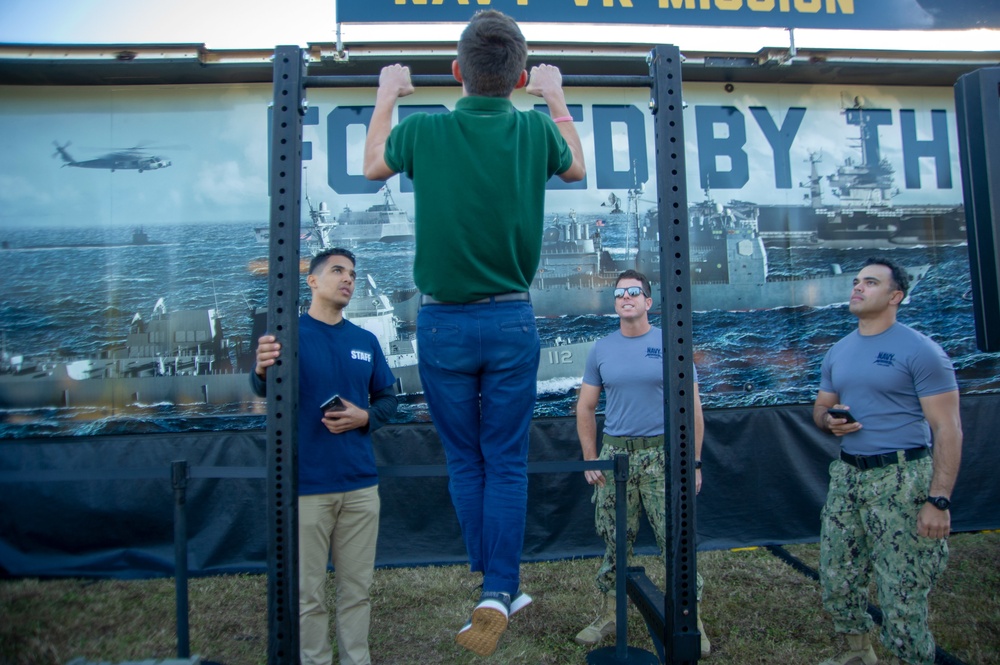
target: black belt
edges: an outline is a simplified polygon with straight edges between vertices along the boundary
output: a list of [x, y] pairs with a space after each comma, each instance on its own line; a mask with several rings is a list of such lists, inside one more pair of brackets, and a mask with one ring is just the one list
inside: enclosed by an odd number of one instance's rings
[[504, 302], [525, 301], [530, 301], [530, 297], [528, 292], [510, 292], [508, 293], [500, 294], [487, 297], [472, 301], [461, 303], [440, 301], [428, 295], [421, 295], [420, 302], [421, 305], [460, 305], [483, 304]]
[[844, 452], [840, 452], [840, 459], [860, 470], [885, 467], [905, 461], [913, 461], [921, 459], [930, 455], [930, 449], [925, 447], [902, 450], [878, 455], [857, 456]]
[[651, 448], [662, 448], [664, 444], [664, 435], [660, 435], [649, 437], [621, 437], [608, 434], [604, 434], [603, 439], [604, 443], [617, 447], [624, 448], [631, 451], [641, 450]]

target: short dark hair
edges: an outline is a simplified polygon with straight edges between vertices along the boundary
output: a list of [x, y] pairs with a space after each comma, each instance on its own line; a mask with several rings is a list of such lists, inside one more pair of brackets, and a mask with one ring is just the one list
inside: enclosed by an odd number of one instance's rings
[[462, 80], [466, 90], [471, 95], [491, 97], [508, 97], [515, 88], [527, 62], [527, 44], [516, 22], [508, 16], [496, 10], [484, 10], [476, 13], [463, 32], [457, 46], [458, 60]]
[[346, 249], [337, 247], [325, 249], [313, 256], [309, 268], [309, 274], [313, 274], [330, 256], [343, 256], [347, 258], [356, 266], [356, 262], [355, 255], [350, 251]]
[[909, 277], [905, 269], [900, 266], [895, 262], [883, 256], [869, 257], [863, 265], [862, 268], [873, 265], [879, 265], [884, 266], [890, 269], [895, 288], [901, 291], [905, 299], [910, 285]]
[[637, 270], [630, 269], [624, 271], [618, 275], [615, 284], [616, 288], [622, 279], [634, 279], [640, 281], [647, 298], [652, 296], [651, 286], [649, 281], [645, 275]]

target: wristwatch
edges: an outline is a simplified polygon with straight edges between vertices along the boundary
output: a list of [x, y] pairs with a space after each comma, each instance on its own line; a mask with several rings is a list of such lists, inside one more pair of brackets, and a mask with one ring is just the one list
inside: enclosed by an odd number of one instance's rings
[[929, 496], [925, 501], [931, 504], [936, 508], [942, 511], [949, 510], [951, 502], [949, 498], [942, 496]]
[[696, 459], [694, 463], [694, 468], [697, 470], [702, 468], [702, 460], [698, 459]]

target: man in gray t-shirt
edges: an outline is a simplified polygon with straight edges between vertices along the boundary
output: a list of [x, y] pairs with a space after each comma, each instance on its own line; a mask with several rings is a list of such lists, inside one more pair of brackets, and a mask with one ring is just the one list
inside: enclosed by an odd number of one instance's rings
[[896, 314], [908, 288], [908, 276], [899, 266], [884, 258], [869, 259], [855, 279], [848, 309], [858, 318], [858, 329], [835, 344], [823, 359], [821, 381], [812, 416], [817, 428], [841, 438], [841, 456], [831, 464], [828, 497], [822, 512], [820, 569], [824, 608], [833, 616], [835, 631], [846, 635], [847, 649], [820, 665], [873, 664], [878, 662], [868, 634], [874, 623], [867, 611], [869, 585], [873, 572], [883, 613], [882, 642], [898, 664], [933, 665], [936, 647], [927, 622], [927, 598], [936, 577], [946, 566], [948, 551], [946, 538], [950, 532], [950, 498], [959, 469], [962, 439], [958, 389], [952, 363], [941, 348], [926, 336], [896, 321]]
[[[659, 547], [665, 554], [665, 479], [663, 398], [664, 393], [662, 331], [650, 324], [647, 314], [653, 303], [648, 279], [638, 271], [628, 270], [619, 275], [614, 293], [616, 313], [620, 316], [620, 330], [596, 342], [588, 357], [577, 405], [577, 427], [584, 460], [612, 459], [616, 454], [629, 454], [629, 477], [627, 483], [627, 516], [626, 535], [630, 554], [638, 530], [640, 513], [645, 510]], [[595, 523], [597, 531], [606, 541], [606, 552], [595, 581], [602, 596], [598, 618], [575, 637], [579, 644], [595, 645], [615, 630], [615, 491], [613, 478], [607, 480], [600, 470], [589, 470], [584, 472], [588, 483], [594, 485]], [[701, 455], [704, 427], [696, 370], [694, 376], [694, 408], [696, 491], [701, 489]], [[602, 388], [606, 395], [605, 421], [601, 452], [598, 458], [596, 410]], [[699, 615], [698, 626], [701, 636], [702, 657], [710, 654], [710, 645]], [[700, 602], [703, 582], [700, 573], [697, 577], [697, 597]]]

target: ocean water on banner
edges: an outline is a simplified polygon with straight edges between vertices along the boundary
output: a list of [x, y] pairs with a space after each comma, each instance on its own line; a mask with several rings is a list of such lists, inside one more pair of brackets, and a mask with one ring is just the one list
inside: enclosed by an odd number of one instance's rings
[[[267, 280], [249, 270], [252, 262], [267, 256], [267, 245], [256, 242], [250, 222], [148, 227], [142, 237], [127, 228], [62, 227], [4, 230], [0, 236], [2, 358], [0, 362], [0, 437], [20, 437], [263, 428], [265, 406], [249, 392], [246, 373], [252, 364], [253, 307], [266, 307]], [[819, 364], [826, 349], [854, 326], [842, 303], [743, 311], [695, 311], [693, 343], [706, 408], [811, 403], [818, 382]], [[884, 249], [769, 248], [765, 259], [770, 279], [828, 275], [833, 263], [852, 275], [871, 254], [887, 254], [907, 266], [929, 266], [899, 318], [936, 339], [954, 359], [964, 393], [1000, 392], [1000, 354], [982, 354], [975, 349], [967, 250], [965, 246], [912, 247]], [[588, 342], [618, 328], [614, 315], [548, 312], [538, 321], [547, 373], [540, 377], [536, 417], [571, 415]], [[371, 275], [376, 290], [359, 278], [357, 304], [395, 303], [399, 352], [397, 374], [403, 386], [413, 386], [415, 356], [404, 351], [414, 327], [401, 303], [411, 296], [412, 243], [367, 242], [356, 246], [359, 272]], [[599, 285], [595, 302], [610, 303], [609, 276], [636, 255], [635, 227], [614, 216], [579, 215], [579, 221], [601, 232], [601, 247], [613, 261]], [[425, 421], [429, 417], [418, 391], [406, 391], [397, 422]], [[157, 328], [155, 323], [183, 311], [196, 323]], [[136, 351], [137, 331], [151, 349]], [[125, 386], [111, 397], [98, 386]], [[568, 219], [564, 213], [547, 222], [549, 229]], [[185, 351], [162, 352], [163, 345], [175, 349], [181, 343]]]

